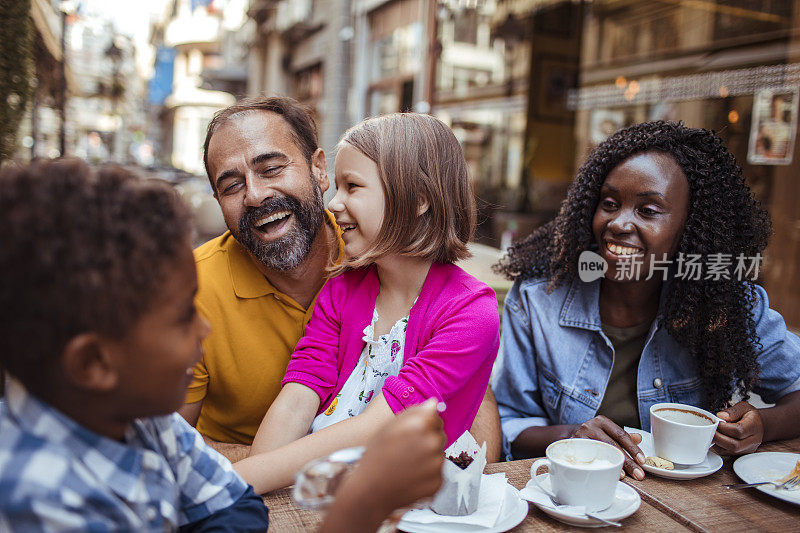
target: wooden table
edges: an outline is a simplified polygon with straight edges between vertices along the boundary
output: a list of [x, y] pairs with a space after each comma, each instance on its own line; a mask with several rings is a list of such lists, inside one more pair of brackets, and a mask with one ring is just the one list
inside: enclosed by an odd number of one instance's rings
[[[642, 482], [630, 481], [630, 485], [638, 490], [643, 500], [695, 531], [722, 531], [728, 532], [763, 531], [786, 532], [800, 530], [800, 507], [767, 495], [755, 489], [731, 490], [723, 488], [722, 484], [742, 482], [733, 471], [732, 464], [736, 458], [725, 458], [723, 467], [713, 475], [693, 480], [678, 482], [650, 475]], [[769, 443], [760, 447], [758, 451], [771, 451], [800, 453], [800, 438], [787, 441]]]
[[[642, 503], [637, 512], [623, 521], [623, 529], [639, 531], [679, 532], [684, 531], [722, 531], [726, 532], [751, 531], [800, 532], [800, 507], [771, 497], [753, 489], [731, 491], [723, 488], [721, 484], [739, 481], [732, 469], [733, 459], [725, 459], [723, 468], [713, 475], [694, 480], [682, 481], [670, 480], [650, 475], [641, 482], [627, 480], [641, 495]], [[321, 524], [321, 513], [298, 508], [291, 500], [291, 489], [282, 489], [266, 495], [264, 500], [269, 509], [271, 532], [313, 531]], [[569, 526], [549, 517], [531, 504], [529, 514], [512, 532], [545, 532], [583, 529]], [[510, 483], [517, 488], [523, 488], [530, 478], [530, 467], [533, 459], [486, 465], [485, 473], [505, 472]], [[800, 438], [794, 440], [765, 444], [758, 451], [779, 451], [800, 453]]]

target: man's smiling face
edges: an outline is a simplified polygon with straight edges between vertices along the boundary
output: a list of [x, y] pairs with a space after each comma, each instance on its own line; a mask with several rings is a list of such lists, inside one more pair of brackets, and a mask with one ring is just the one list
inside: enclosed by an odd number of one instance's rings
[[291, 126], [278, 114], [266, 111], [251, 111], [234, 115], [222, 124], [210, 139], [208, 150], [208, 165], [211, 180], [226, 223], [234, 236], [260, 263], [273, 270], [286, 271], [297, 267], [308, 255], [317, 232], [325, 221], [322, 194], [329, 187], [324, 168], [324, 158], [318, 150], [311, 159], [323, 162], [312, 165], [305, 158], [293, 134]]

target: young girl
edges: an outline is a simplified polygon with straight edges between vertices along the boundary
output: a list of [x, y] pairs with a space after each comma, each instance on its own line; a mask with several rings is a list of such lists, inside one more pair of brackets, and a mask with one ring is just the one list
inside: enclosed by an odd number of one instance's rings
[[463, 153], [453, 133], [440, 121], [428, 115], [394, 114], [367, 120], [345, 132], [334, 163], [337, 193], [329, 205], [343, 231], [346, 258], [320, 293], [313, 316], [289, 363], [283, 389], [267, 413], [256, 436], [248, 459], [237, 463], [237, 470], [261, 492], [286, 485], [304, 462], [339, 448], [362, 444], [382, 422], [409, 407], [432, 397], [447, 405], [442, 417], [449, 444], [470, 428], [486, 389], [499, 342], [497, 303], [493, 291], [452, 263], [469, 255], [466, 246], [474, 231], [476, 211]]
[[[629, 454], [624, 469], [639, 480], [644, 477], [639, 439], [622, 430], [624, 425], [649, 429], [649, 407], [658, 402], [679, 402], [717, 411], [721, 421], [714, 441], [719, 451], [736, 454], [753, 452], [762, 441], [791, 438], [800, 434], [800, 338], [787, 331], [783, 318], [770, 308], [765, 290], [753, 283], [752, 260], [764, 252], [772, 228], [768, 216], [751, 195], [735, 159], [714, 133], [667, 122], [650, 122], [620, 130], [599, 146], [581, 167], [557, 218], [512, 248], [500, 269], [516, 281], [506, 300], [503, 322], [504, 359], [494, 381], [505, 440], [514, 459], [541, 455], [549, 442], [568, 437], [586, 437], [617, 444]], [[609, 265], [604, 278], [581, 281], [578, 255], [592, 249]], [[735, 391], [746, 397], [751, 389], [776, 406], [758, 410], [745, 400], [727, 408]], [[633, 264], [638, 263], [641, 274], [630, 276]], [[739, 269], [740, 255], [746, 268]]]

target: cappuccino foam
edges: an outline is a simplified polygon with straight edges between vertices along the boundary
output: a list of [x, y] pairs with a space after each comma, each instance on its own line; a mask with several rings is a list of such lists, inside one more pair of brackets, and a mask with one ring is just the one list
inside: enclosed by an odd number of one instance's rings
[[606, 459], [598, 458], [584, 459], [586, 458], [578, 458], [571, 454], [567, 454], [558, 458], [558, 460], [564, 463], [586, 469], [606, 469], [614, 466], [614, 463]]

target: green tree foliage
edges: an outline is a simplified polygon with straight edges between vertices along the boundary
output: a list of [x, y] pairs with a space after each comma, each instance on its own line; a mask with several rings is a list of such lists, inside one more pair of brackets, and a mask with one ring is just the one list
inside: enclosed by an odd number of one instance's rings
[[32, 54], [33, 42], [32, 20], [30, 14], [31, 0], [0, 0], [0, 53], [0, 163], [12, 157], [16, 148], [16, 138], [19, 125], [24, 115], [32, 90], [33, 66]]

